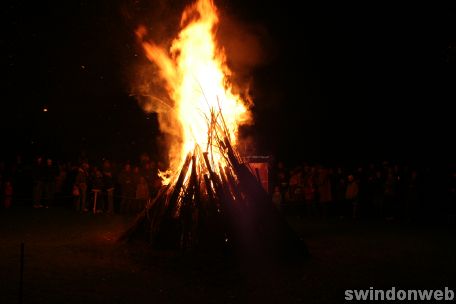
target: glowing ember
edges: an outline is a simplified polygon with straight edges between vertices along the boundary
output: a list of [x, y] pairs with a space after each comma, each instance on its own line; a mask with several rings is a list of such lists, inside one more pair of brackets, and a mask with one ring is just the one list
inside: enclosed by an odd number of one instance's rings
[[227, 78], [231, 73], [226, 64], [226, 57], [223, 49], [217, 46], [215, 38], [216, 27], [219, 20], [216, 8], [212, 0], [200, 0], [186, 8], [182, 15], [181, 22], [182, 29], [168, 50], [152, 42], [143, 40], [147, 30], [141, 26], [136, 33], [141, 42], [149, 60], [156, 64], [164, 81], [170, 98], [175, 102], [174, 111], [182, 127], [181, 142], [172, 143], [170, 151], [170, 172], [161, 173], [165, 184], [176, 178], [177, 173], [184, 162], [188, 152], [193, 152], [196, 148], [209, 153], [209, 157], [215, 170], [226, 164], [224, 159], [217, 148], [213, 148], [219, 140], [216, 129], [222, 128], [225, 134], [229, 135], [231, 143], [235, 145], [239, 125], [248, 121], [250, 117], [248, 110], [239, 95], [233, 93], [232, 88]]

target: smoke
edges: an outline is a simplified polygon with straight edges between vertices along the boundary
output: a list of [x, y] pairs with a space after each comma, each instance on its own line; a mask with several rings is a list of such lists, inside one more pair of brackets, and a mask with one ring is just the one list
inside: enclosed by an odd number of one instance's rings
[[156, 140], [159, 149], [158, 153], [160, 158], [169, 166], [169, 155], [174, 155], [180, 147], [182, 143], [181, 133], [181, 126], [174, 114], [174, 102], [169, 95], [164, 82], [160, 75], [159, 68], [148, 60], [144, 54], [143, 46], [141, 45], [142, 39], [159, 42], [166, 50], [171, 43], [172, 39], [178, 31], [181, 14], [185, 4], [180, 2], [165, 0], [140, 1], [126, 1], [121, 10], [123, 17], [130, 29], [132, 41], [131, 45], [133, 61], [126, 73], [128, 86], [130, 95], [135, 97], [140, 108], [147, 113], [157, 112], [160, 134]]
[[270, 49], [271, 39], [265, 27], [258, 24], [250, 24], [239, 20], [225, 13], [221, 12], [222, 14], [220, 20], [219, 29], [217, 33], [217, 37], [220, 44], [225, 50], [227, 56], [227, 60], [230, 67], [236, 74], [244, 77], [248, 76], [253, 69], [268, 62], [272, 54], [265, 50]]
[[167, 155], [175, 155], [179, 151], [182, 141], [181, 132], [181, 126], [174, 112], [174, 101], [170, 99], [168, 94], [158, 74], [157, 68], [153, 66], [150, 62], [145, 62], [143, 66], [138, 66], [136, 76], [131, 83], [131, 94], [135, 96], [139, 106], [147, 113], [155, 112], [157, 114], [161, 134], [157, 141], [161, 158], [168, 162]]
[[272, 38], [267, 30], [263, 25], [255, 23], [251, 23], [238, 19], [227, 11], [220, 10], [220, 20], [217, 38], [221, 47], [223, 47], [227, 57], [227, 64], [233, 73], [230, 80], [233, 84], [236, 91], [242, 96], [244, 100], [249, 101], [251, 106], [253, 105], [252, 98], [252, 87], [254, 83], [253, 75], [256, 69], [270, 62], [275, 53]]
[[[221, 47], [223, 47], [227, 58], [227, 64], [232, 72], [230, 80], [233, 85], [233, 91], [241, 96], [247, 103], [253, 115], [256, 96], [254, 76], [256, 69], [268, 64], [273, 60], [277, 53], [273, 39], [268, 31], [262, 24], [247, 22], [236, 17], [228, 11], [219, 10], [220, 20], [217, 38]], [[254, 121], [253, 116], [249, 124], [240, 127], [237, 140], [237, 146], [238, 152], [242, 155], [255, 155], [259, 153], [257, 142], [255, 138]]]

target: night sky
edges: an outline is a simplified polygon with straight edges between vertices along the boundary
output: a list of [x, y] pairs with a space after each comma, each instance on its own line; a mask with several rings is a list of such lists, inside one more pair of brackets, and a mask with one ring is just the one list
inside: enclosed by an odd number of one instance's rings
[[[256, 126], [245, 131], [256, 139], [258, 154], [273, 154], [292, 163], [303, 159], [332, 161], [428, 159], [451, 160], [456, 150], [451, 148], [454, 135], [452, 104], [456, 99], [456, 10], [443, 8], [395, 7], [336, 7], [319, 9], [292, 2], [232, 1], [216, 1], [226, 19], [243, 27], [258, 49], [252, 53], [248, 74], [251, 80]], [[144, 114], [130, 94], [135, 68], [145, 59], [135, 41], [134, 29], [152, 15], [156, 26], [164, 18], [163, 25], [179, 17], [182, 1], [69, 1], [28, 4], [13, 1], [3, 4], [1, 20], [3, 32], [1, 36], [2, 109], [0, 113], [2, 136], [2, 155], [44, 153], [70, 159], [84, 150], [93, 157], [131, 158], [144, 151], [156, 152], [157, 123], [155, 114]]]

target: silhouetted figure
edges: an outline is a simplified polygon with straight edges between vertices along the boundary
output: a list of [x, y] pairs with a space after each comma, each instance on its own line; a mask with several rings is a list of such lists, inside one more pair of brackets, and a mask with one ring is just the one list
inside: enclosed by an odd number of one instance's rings
[[103, 177], [103, 181], [104, 189], [106, 196], [107, 210], [105, 211], [109, 214], [113, 214], [114, 212], [114, 191], [115, 189], [114, 184], [114, 180], [111, 163], [107, 160], [105, 160], [103, 164], [103, 172], [102, 170]]
[[149, 198], [149, 189], [146, 178], [140, 175], [139, 180], [139, 181], [136, 187], [136, 203], [133, 212], [139, 212], [145, 208], [146, 203]]
[[20, 154], [16, 156], [15, 162], [12, 166], [11, 171], [11, 182], [14, 188], [15, 193], [13, 199], [15, 204], [19, 199], [29, 198], [32, 193], [31, 189], [32, 189], [28, 174], [26, 165], [24, 163], [22, 158]]
[[289, 200], [292, 202], [303, 202], [304, 200], [303, 193], [303, 189], [302, 172], [300, 167], [298, 167], [290, 171], [289, 185], [288, 190], [289, 196]]
[[314, 216], [316, 213], [316, 189], [315, 172], [314, 168], [311, 168], [307, 166], [305, 168], [304, 166], [303, 185], [304, 196], [306, 207], [308, 217], [309, 216]]
[[79, 192], [79, 199], [76, 204], [76, 209], [79, 211], [86, 212], [88, 211], [87, 200], [87, 193], [89, 180], [89, 176], [88, 171], [90, 166], [87, 162], [83, 162], [78, 168], [78, 170], [75, 181], [75, 186], [78, 188]]
[[282, 204], [282, 194], [280, 193], [280, 189], [277, 185], [274, 189], [272, 196], [272, 201], [278, 210], [281, 210]]
[[276, 180], [275, 184], [280, 187], [280, 191], [282, 195], [282, 201], [285, 202], [287, 201], [287, 194], [289, 186], [289, 173], [285, 166], [283, 162], [279, 161], [277, 165]]
[[53, 161], [49, 157], [46, 161], [46, 164], [43, 169], [43, 174], [44, 190], [45, 198], [44, 202], [46, 209], [54, 203], [55, 192], [56, 182], [56, 178], [58, 174], [57, 168], [55, 167]]
[[374, 217], [383, 217], [385, 216], [384, 211], [384, 201], [385, 185], [385, 181], [381, 170], [377, 170], [372, 178], [371, 182], [372, 192], [372, 203], [373, 213]]
[[63, 197], [65, 194], [65, 182], [67, 178], [67, 173], [66, 166], [63, 164], [59, 164], [58, 167], [58, 173], [55, 179], [55, 193], [58, 198], [58, 196]]
[[340, 217], [344, 217], [346, 214], [346, 202], [345, 198], [346, 186], [346, 182], [344, 177], [344, 173], [341, 167], [338, 167], [335, 172], [333, 176], [333, 196], [335, 201], [334, 204], [335, 213]]
[[43, 208], [42, 201], [44, 190], [44, 168], [43, 159], [40, 155], [39, 157], [37, 157], [32, 169], [33, 190], [33, 194], [34, 208]]
[[2, 196], [3, 204], [4, 208], [7, 209], [11, 207], [13, 202], [13, 192], [14, 194], [13, 187], [13, 183], [9, 180], [8, 180], [4, 183]]
[[136, 190], [136, 186], [134, 182], [134, 177], [133, 173], [131, 169], [131, 164], [125, 164], [123, 169], [120, 173], [118, 179], [119, 177], [119, 182], [121, 189], [121, 202], [120, 209], [121, 213], [129, 213], [131, 209], [133, 202], [131, 201], [135, 198]]
[[318, 173], [317, 184], [317, 190], [319, 194], [318, 196], [319, 198], [318, 207], [319, 205], [320, 214], [325, 218], [328, 214], [329, 206], [332, 201], [331, 185], [331, 181], [328, 169], [324, 168], [320, 168]]
[[412, 170], [408, 179], [406, 182], [405, 204], [404, 213], [404, 218], [409, 221], [410, 220], [414, 219], [416, 215], [416, 210], [418, 206], [418, 201], [419, 197], [418, 192], [418, 175], [417, 170]]
[[96, 213], [102, 213], [104, 210], [104, 199], [102, 194], [104, 189], [103, 176], [102, 172], [96, 167], [94, 167], [93, 170], [91, 178], [92, 184], [92, 189], [93, 197], [92, 195], [93, 207], [93, 212]]
[[352, 174], [349, 174], [347, 180], [347, 184], [345, 197], [347, 205], [347, 207], [351, 207], [352, 213], [352, 217], [353, 219], [357, 219], [359, 214], [358, 215], [359, 209], [359, 189], [358, 182], [357, 182]]

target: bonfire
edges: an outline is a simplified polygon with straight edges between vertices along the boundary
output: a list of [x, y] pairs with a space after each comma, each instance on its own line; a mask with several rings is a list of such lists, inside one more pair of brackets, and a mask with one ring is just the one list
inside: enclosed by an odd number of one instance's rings
[[237, 152], [238, 127], [251, 121], [248, 103], [232, 87], [229, 80], [231, 72], [226, 63], [226, 56], [223, 49], [217, 45], [215, 35], [219, 19], [217, 9], [211, 0], [200, 0], [184, 9], [181, 20], [181, 30], [170, 46], [166, 48], [145, 39], [147, 32], [144, 27], [139, 28], [136, 33], [148, 59], [158, 67], [161, 80], [173, 103], [172, 112], [179, 125], [175, 130], [180, 130], [179, 139], [170, 148], [170, 167], [168, 171], [159, 173], [163, 180], [163, 185], [156, 197], [149, 201], [134, 223], [122, 237], [127, 240], [141, 232], [155, 246], [161, 248], [254, 248], [271, 251], [297, 245], [300, 241], [273, 205], [268, 194]]

